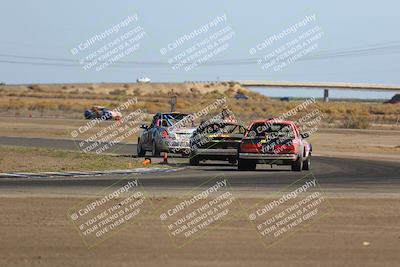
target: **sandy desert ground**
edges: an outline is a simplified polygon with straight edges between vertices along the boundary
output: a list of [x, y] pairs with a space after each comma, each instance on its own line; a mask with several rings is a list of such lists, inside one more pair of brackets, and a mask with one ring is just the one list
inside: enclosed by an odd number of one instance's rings
[[[400, 197], [371, 198], [335, 197], [329, 199], [334, 209], [334, 213], [298, 231], [291, 237], [268, 248], [264, 247], [255, 230], [245, 218], [232, 220], [208, 232], [200, 238], [181, 248], [176, 248], [155, 214], [148, 213], [140, 223], [132, 223], [109, 239], [90, 249], [86, 248], [77, 232], [66, 217], [66, 211], [82, 198], [67, 196], [56, 196], [50, 192], [47, 197], [18, 193], [9, 193], [1, 198], [0, 210], [3, 215], [0, 221], [1, 251], [0, 266], [161, 266], [326, 266], [397, 266], [400, 259], [399, 251], [400, 239]], [[258, 199], [241, 198], [249, 206]], [[155, 201], [160, 204], [171, 199], [163, 198]]]

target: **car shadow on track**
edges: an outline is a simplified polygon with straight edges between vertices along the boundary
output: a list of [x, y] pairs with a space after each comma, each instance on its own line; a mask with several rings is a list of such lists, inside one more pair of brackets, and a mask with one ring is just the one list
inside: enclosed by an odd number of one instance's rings
[[291, 172], [290, 167], [288, 168], [281, 168], [277, 167], [271, 168], [267, 168], [265, 167], [270, 165], [264, 165], [264, 167], [261, 163], [258, 168], [255, 170], [248, 170], [250, 171], [242, 170], [238, 170], [237, 164], [219, 163], [209, 163], [205, 162], [201, 163], [200, 164], [195, 166], [191, 165], [187, 162], [175, 163], [169, 162], [167, 165], [170, 167], [177, 168], [182, 167], [187, 168], [192, 170], [203, 171], [217, 171], [221, 172], [228, 171], [237, 171], [242, 173], [251, 172], [272, 172], [276, 173], [285, 172]]
[[[238, 172], [242, 173], [251, 172], [291, 172], [291, 170], [275, 169], [258, 169], [254, 170], [241, 170]], [[238, 171], [237, 169], [238, 168], [230, 169], [226, 168], [222, 169], [223, 168], [217, 169], [219, 168], [216, 168], [212, 169], [197, 169], [195, 170], [210, 171], [222, 171], [220, 172], [227, 171]]]
[[200, 163], [200, 165], [196, 166], [191, 166], [187, 163], [186, 166], [193, 170], [210, 171], [222, 171], [220, 172], [229, 171], [238, 171], [244, 173], [249, 172], [291, 172], [290, 167], [289, 169], [271, 168], [265, 169], [267, 168], [259, 168], [255, 170], [251, 170], [247, 171], [243, 170], [238, 170], [237, 165], [222, 164], [218, 164]]

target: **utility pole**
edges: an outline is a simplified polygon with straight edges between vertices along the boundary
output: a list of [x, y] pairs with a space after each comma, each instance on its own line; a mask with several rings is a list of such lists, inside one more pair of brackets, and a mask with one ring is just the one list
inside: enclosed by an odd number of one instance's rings
[[171, 97], [169, 102], [170, 104], [171, 112], [175, 112], [176, 111], [177, 97], [174, 93], [173, 89], [171, 89]]

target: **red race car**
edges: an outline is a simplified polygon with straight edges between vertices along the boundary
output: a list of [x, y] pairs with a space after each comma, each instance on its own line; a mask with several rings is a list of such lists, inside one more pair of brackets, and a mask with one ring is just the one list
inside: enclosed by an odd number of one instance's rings
[[292, 171], [296, 171], [309, 170], [311, 166], [311, 158], [312, 146], [304, 139], [308, 137], [307, 133], [301, 134], [299, 128], [294, 122], [290, 121], [264, 120], [258, 120], [251, 123], [238, 149], [238, 170], [256, 170], [256, 164], [281, 165], [290, 165]]

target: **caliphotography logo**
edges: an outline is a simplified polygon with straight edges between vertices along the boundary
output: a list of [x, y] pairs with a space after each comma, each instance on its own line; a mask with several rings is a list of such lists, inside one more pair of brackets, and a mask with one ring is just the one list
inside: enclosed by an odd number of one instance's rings
[[176, 247], [181, 248], [194, 240], [203, 236], [208, 232], [219, 227], [223, 224], [227, 223], [231, 220], [237, 219], [240, 214], [241, 209], [236, 197], [226, 177], [222, 175], [213, 177], [176, 200], [165, 205], [158, 210], [159, 217], [173, 243]]
[[257, 204], [255, 208], [250, 208], [248, 212], [248, 219], [252, 222], [260, 236], [261, 240], [267, 248], [275, 244], [279, 241], [290, 237], [301, 229], [332, 213], [334, 209], [327, 199], [314, 176], [309, 174], [295, 182], [271, 198], [261, 203]]
[[153, 208], [148, 197], [141, 187], [137, 178], [134, 176], [126, 177], [118, 181], [102, 191], [96, 194], [96, 197], [91, 197], [87, 199], [70, 209], [68, 216], [87, 247], [92, 248], [98, 244], [115, 235], [130, 223], [137, 223], [140, 218], [145, 216], [145, 212], [151, 212]]

